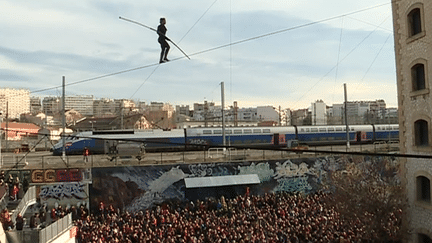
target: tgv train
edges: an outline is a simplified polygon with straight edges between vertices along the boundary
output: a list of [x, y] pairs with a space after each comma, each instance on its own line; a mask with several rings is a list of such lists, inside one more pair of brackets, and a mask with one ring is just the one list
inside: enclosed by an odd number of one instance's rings
[[[120, 143], [143, 143], [147, 152], [156, 151], [172, 151], [186, 149], [203, 149], [215, 146], [220, 146], [223, 144], [222, 127], [196, 128], [176, 129], [167, 131], [159, 129], [157, 130], [119, 130], [93, 131], [81, 132], [70, 136], [65, 139], [65, 150], [66, 154], [82, 154], [85, 147], [89, 149], [92, 154], [98, 154], [111, 153], [113, 147]], [[283, 147], [287, 145], [287, 141], [292, 140], [297, 140], [301, 143], [309, 146], [332, 145], [342, 144], [346, 143], [346, 125], [329, 125], [325, 126], [297, 126], [275, 127], [225, 127], [225, 137], [226, 145], [236, 146], [237, 145], [255, 147]], [[360, 143], [369, 143], [380, 141], [399, 140], [398, 124], [386, 124], [384, 125], [353, 125], [349, 126], [349, 139], [351, 144]], [[54, 155], [62, 155], [63, 142], [61, 141], [54, 145], [52, 149]]]

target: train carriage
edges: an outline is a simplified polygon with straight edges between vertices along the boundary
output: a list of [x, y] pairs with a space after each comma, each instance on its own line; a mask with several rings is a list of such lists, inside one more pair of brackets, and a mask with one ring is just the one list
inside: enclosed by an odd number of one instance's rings
[[[222, 127], [207, 127], [205, 128], [193, 128], [166, 130], [159, 129], [149, 130], [119, 130], [84, 132], [67, 137], [65, 143], [65, 150], [67, 154], [82, 154], [85, 147], [89, 149], [92, 154], [100, 154], [109, 152], [109, 147], [113, 146], [114, 141], [131, 141], [144, 144], [146, 151], [166, 151], [200, 149], [204, 149], [223, 145], [222, 131]], [[303, 144], [312, 146], [329, 145], [338, 145], [346, 143], [346, 125], [333, 125], [331, 126], [304, 126], [264, 127], [225, 127], [225, 133], [226, 145], [231, 146], [266, 147], [285, 147], [290, 140], [297, 140]], [[349, 125], [349, 139], [351, 143], [368, 143], [379, 141], [398, 140], [398, 124], [387, 124], [383, 125]], [[53, 155], [62, 155], [62, 141], [53, 146]]]

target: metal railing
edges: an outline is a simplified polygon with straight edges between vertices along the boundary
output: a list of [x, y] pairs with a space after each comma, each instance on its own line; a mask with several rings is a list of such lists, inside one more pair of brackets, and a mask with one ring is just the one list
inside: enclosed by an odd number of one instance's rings
[[18, 214], [21, 213], [23, 216], [25, 212], [27, 208], [27, 207], [35, 203], [36, 203], [36, 188], [37, 187], [33, 186], [29, 188], [24, 196], [14, 211], [11, 218], [12, 218], [13, 223], [15, 224]]
[[73, 226], [72, 217], [70, 213], [64, 217], [51, 224], [43, 229], [37, 229], [39, 228], [28, 230], [20, 230], [6, 231], [7, 238], [9, 243], [20, 243], [25, 242], [40, 243], [44, 243], [51, 242], [62, 234], [63, 234]]
[[[22, 163], [23, 160], [16, 158], [24, 155], [3, 155], [4, 167], [1, 169], [13, 169], [17, 168], [30, 169], [53, 169], [76, 168], [108, 167], [138, 165], [165, 164], [187, 163], [218, 162], [246, 160], [286, 159], [317, 155], [313, 150], [352, 152], [384, 152], [388, 151], [389, 144], [385, 143], [353, 145], [349, 148], [345, 146], [330, 146], [310, 147], [308, 152], [297, 154], [289, 151], [245, 149], [239, 148], [228, 148], [224, 150], [223, 148], [211, 148], [207, 150], [195, 151], [167, 152], [146, 153], [144, 157], [140, 160], [131, 156], [126, 156], [112, 160], [109, 155], [99, 154], [89, 156], [89, 160], [86, 164], [82, 155], [67, 155], [63, 161], [62, 156], [52, 156], [49, 152], [28, 154], [25, 160], [26, 164]], [[397, 147], [392, 142], [391, 147]], [[18, 166], [14, 163], [21, 161]]]
[[50, 241], [54, 239], [58, 236], [63, 233], [71, 227], [73, 223], [71, 213], [69, 213], [69, 214], [53, 223], [41, 230], [40, 229], [39, 236], [39, 242], [41, 243], [45, 243]]
[[0, 211], [1, 211], [7, 207], [9, 201], [8, 198], [8, 191], [5, 186], [2, 186], [0, 189], [0, 197], [1, 195], [0, 204]]

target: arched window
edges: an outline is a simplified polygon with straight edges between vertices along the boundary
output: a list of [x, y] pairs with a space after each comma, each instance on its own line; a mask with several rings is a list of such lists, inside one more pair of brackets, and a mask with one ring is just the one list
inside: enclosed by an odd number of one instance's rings
[[417, 120], [414, 124], [415, 145], [418, 146], [427, 146], [429, 145], [428, 136], [428, 122], [424, 120]]
[[409, 35], [410, 37], [418, 34], [422, 32], [421, 13], [421, 12], [420, 8], [414, 8], [408, 15], [409, 31]]
[[414, 91], [422, 90], [426, 88], [425, 69], [425, 68], [424, 64], [419, 63], [419, 64], [414, 65], [411, 69], [412, 82], [413, 90]]
[[423, 176], [419, 176], [416, 178], [417, 190], [417, 199], [420, 201], [426, 202], [430, 203], [431, 197], [430, 185], [430, 181], [427, 177]]
[[432, 243], [432, 239], [426, 235], [424, 234], [420, 234], [422, 233], [418, 234], [418, 243]]

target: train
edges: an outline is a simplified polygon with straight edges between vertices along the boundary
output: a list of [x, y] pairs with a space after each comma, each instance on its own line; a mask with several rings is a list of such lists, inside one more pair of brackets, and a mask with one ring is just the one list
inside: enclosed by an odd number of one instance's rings
[[[159, 151], [200, 150], [223, 145], [223, 131], [222, 127], [197, 127], [190, 128], [166, 130], [160, 129], [138, 130], [122, 130], [86, 131], [70, 135], [65, 138], [65, 154], [83, 154], [84, 148], [88, 148], [91, 154], [110, 154], [114, 153], [119, 144], [126, 143], [144, 144], [146, 152]], [[340, 145], [346, 143], [346, 125], [321, 125], [319, 126], [280, 126], [262, 127], [256, 126], [252, 127], [248, 126], [242, 127], [225, 127], [225, 145], [232, 146], [267, 148], [275, 148], [286, 147], [287, 141], [296, 140], [302, 144], [310, 146], [333, 145]], [[387, 141], [391, 140], [396, 141], [399, 139], [399, 128], [398, 124], [370, 124], [368, 125], [350, 125], [348, 133], [351, 144], [364, 143], [371, 143], [379, 141]], [[63, 150], [63, 142], [61, 140], [51, 148], [53, 155], [61, 155]]]

